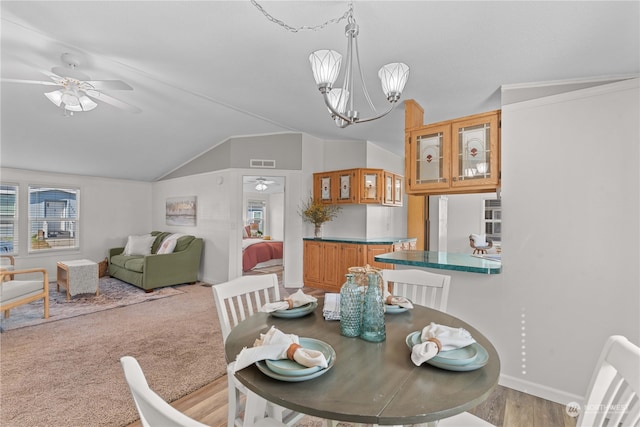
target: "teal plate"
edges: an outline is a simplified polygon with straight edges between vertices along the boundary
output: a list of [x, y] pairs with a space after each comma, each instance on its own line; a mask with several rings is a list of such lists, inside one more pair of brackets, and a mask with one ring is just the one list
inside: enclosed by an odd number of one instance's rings
[[385, 304], [385, 313], [392, 314], [402, 313], [408, 311], [409, 309], [407, 308], [394, 305]]
[[299, 382], [312, 379], [324, 374], [335, 365], [336, 355], [335, 350], [328, 344], [319, 340], [311, 338], [300, 338], [299, 341], [303, 347], [321, 351], [325, 356], [328, 363], [328, 367], [324, 369], [318, 367], [306, 368], [294, 362], [297, 367], [297, 373], [309, 369], [312, 370], [300, 375], [292, 375], [292, 371], [285, 369], [279, 372], [273, 370], [267, 365], [276, 366], [275, 370], [283, 366], [278, 366], [278, 361], [269, 360], [256, 362], [257, 368], [266, 375], [277, 380], [288, 382]]
[[270, 313], [272, 316], [282, 318], [296, 318], [305, 316], [309, 314], [314, 311], [317, 306], [317, 302], [312, 302], [302, 306], [290, 309], [282, 310], [277, 310]]
[[[302, 376], [309, 375], [321, 370], [322, 368], [318, 366], [312, 367], [306, 367], [292, 360], [288, 359], [275, 360], [267, 359], [265, 362], [266, 366], [272, 371], [277, 374], [288, 376]], [[307, 349], [319, 351], [323, 353], [328, 364], [330, 363], [334, 353], [329, 345], [321, 341], [309, 338], [300, 338], [299, 341], [301, 346]]]
[[[459, 349], [441, 352], [436, 356], [425, 362], [431, 365], [443, 369], [454, 371], [469, 371], [481, 368], [487, 364], [488, 360], [488, 352], [477, 342]], [[420, 343], [421, 331], [417, 331], [410, 334], [406, 337], [406, 342], [409, 348], [413, 348], [413, 346]]]

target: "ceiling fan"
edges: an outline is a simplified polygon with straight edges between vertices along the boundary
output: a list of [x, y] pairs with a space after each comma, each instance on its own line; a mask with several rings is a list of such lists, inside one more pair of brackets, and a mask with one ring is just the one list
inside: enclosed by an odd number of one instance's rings
[[134, 90], [131, 86], [120, 80], [91, 80], [89, 76], [77, 70], [81, 60], [75, 55], [70, 53], [63, 53], [61, 57], [64, 67], [53, 67], [50, 72], [42, 69], [42, 73], [49, 77], [52, 81], [44, 81], [13, 79], [2, 78], [3, 82], [35, 84], [50, 86], [60, 86], [61, 88], [44, 94], [51, 102], [71, 115], [75, 112], [91, 111], [99, 105], [93, 100], [98, 100], [132, 113], [142, 112], [139, 108], [101, 92], [103, 90]]
[[255, 189], [259, 191], [264, 191], [268, 189], [268, 185], [275, 184], [276, 184], [276, 182], [271, 180], [267, 180], [267, 179], [263, 177], [259, 177], [254, 180], [255, 181], [249, 181], [252, 183], [256, 183]]

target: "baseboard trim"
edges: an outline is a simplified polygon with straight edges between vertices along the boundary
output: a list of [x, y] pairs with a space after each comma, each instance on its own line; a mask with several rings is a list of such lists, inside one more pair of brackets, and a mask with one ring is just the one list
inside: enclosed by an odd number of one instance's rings
[[584, 396], [577, 395], [529, 381], [503, 374], [501, 374], [499, 380], [499, 384], [506, 387], [554, 402], [565, 405], [571, 402], [581, 402], [584, 400]]

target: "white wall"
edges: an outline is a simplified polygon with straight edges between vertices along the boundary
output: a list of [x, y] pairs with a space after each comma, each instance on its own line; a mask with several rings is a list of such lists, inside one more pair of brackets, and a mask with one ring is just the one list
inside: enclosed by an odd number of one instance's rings
[[2, 168], [1, 177], [3, 183], [18, 184], [20, 188], [19, 199], [19, 214], [26, 217], [28, 213], [28, 184], [59, 186], [63, 187], [68, 186], [80, 188], [80, 214], [81, 218], [80, 247], [79, 251], [50, 251], [28, 254], [28, 221], [21, 221], [19, 227], [19, 253], [16, 257], [17, 268], [47, 268], [51, 282], [56, 280], [56, 262], [61, 261], [79, 259], [90, 259], [97, 262], [107, 257], [109, 248], [124, 246], [129, 234], [145, 234], [151, 232], [151, 183], [73, 175], [57, 174], [7, 168]]
[[448, 310], [474, 325], [494, 343], [501, 357], [501, 384], [562, 403], [579, 400], [584, 394], [602, 346], [610, 334], [621, 334], [640, 345], [640, 284], [639, 259], [640, 178], [638, 169], [640, 137], [640, 88], [637, 79], [504, 106], [502, 110], [502, 139], [503, 271], [501, 275], [485, 276], [454, 272]]

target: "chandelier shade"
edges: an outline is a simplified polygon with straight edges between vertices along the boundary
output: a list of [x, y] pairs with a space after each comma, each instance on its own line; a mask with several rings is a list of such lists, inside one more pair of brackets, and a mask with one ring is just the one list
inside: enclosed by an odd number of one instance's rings
[[379, 71], [378, 75], [381, 81], [382, 89], [385, 95], [390, 102], [396, 102], [400, 97], [408, 80], [409, 68], [405, 63], [391, 63], [382, 67]]
[[342, 55], [335, 51], [331, 50], [319, 50], [310, 54], [309, 59], [316, 84], [321, 91], [326, 90], [330, 90], [338, 77], [341, 67]]

